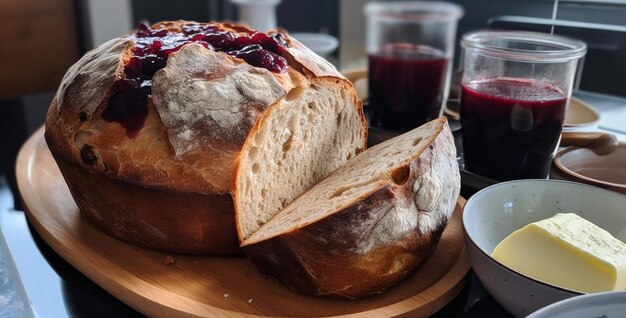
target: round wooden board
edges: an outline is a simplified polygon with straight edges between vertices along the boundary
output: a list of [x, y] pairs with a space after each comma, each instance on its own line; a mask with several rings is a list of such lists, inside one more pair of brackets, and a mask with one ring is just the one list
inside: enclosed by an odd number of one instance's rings
[[[426, 316], [433, 314], [456, 296], [464, 286], [470, 266], [464, 245], [461, 222], [462, 206], [466, 201], [460, 198], [453, 217], [445, 231], [434, 254], [418, 271], [403, 282], [382, 294], [355, 301], [323, 299], [298, 295], [274, 280], [259, 273], [254, 266], [243, 257], [203, 257], [169, 254], [134, 246], [111, 237], [96, 228], [82, 217], [43, 139], [43, 127], [31, 137], [20, 151], [16, 170], [20, 192], [26, 207], [28, 219], [39, 234], [58, 254], [97, 284], [125, 303], [146, 315], [157, 317], [243, 317], [257, 316], [274, 317], [281, 316], [386, 317], [399, 315]], [[163, 261], [167, 255], [173, 257], [176, 262], [168, 265]]]

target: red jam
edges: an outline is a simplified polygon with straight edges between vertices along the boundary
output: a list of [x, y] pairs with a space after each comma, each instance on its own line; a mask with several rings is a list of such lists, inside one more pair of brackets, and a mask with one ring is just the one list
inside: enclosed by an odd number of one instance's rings
[[288, 66], [286, 59], [281, 56], [288, 45], [280, 33], [269, 35], [259, 32], [254, 32], [251, 36], [241, 35], [225, 30], [214, 24], [187, 24], [182, 27], [182, 32], [172, 32], [165, 29], [153, 29], [142, 23], [136, 33], [129, 36], [136, 44], [133, 55], [124, 67], [124, 78], [119, 78], [114, 84], [109, 102], [102, 115], [105, 120], [112, 122], [117, 122], [124, 127], [129, 137], [135, 137], [143, 126], [148, 112], [147, 105], [148, 97], [151, 93], [151, 80], [156, 71], [165, 67], [170, 54], [177, 51], [186, 44], [193, 43], [198, 43], [211, 50], [224, 52], [232, 56], [242, 59], [252, 66], [265, 68], [274, 73], [285, 73]]

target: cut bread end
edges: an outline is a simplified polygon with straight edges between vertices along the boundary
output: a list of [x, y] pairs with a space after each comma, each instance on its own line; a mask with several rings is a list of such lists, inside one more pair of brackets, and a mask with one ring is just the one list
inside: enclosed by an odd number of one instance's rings
[[[317, 184], [276, 215], [243, 241], [242, 246], [251, 245], [301, 228], [314, 223], [363, 200], [385, 186], [390, 185], [403, 186], [408, 182], [411, 174], [411, 164], [425, 151], [430, 147], [435, 139], [447, 130], [446, 138], [450, 139], [451, 135], [445, 117], [441, 117], [411, 131], [370, 148], [342, 166], [324, 180]], [[458, 176], [458, 167], [454, 160], [447, 169], [457, 170]], [[423, 225], [423, 232], [428, 232], [429, 225]], [[448, 156], [455, 157], [455, 152]]]
[[359, 102], [343, 88], [337, 86], [319, 85], [312, 84], [309, 89], [292, 93], [262, 120], [258, 129], [247, 141], [242, 154], [236, 181], [235, 202], [237, 209], [237, 226], [240, 239], [244, 240], [297, 197], [354, 156], [365, 147], [366, 135]]
[[355, 299], [382, 292], [401, 281], [427, 260], [434, 251], [455, 207], [460, 188], [460, 178], [453, 138], [445, 118], [441, 118], [369, 149], [349, 161], [295, 200], [242, 242], [241, 246], [247, 257], [262, 271], [276, 278], [293, 290], [306, 295]]

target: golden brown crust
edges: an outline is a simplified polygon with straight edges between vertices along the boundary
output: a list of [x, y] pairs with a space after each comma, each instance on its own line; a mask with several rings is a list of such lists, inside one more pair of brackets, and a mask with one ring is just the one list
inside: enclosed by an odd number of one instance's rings
[[194, 254], [210, 254], [227, 255], [239, 253], [234, 221], [232, 217], [232, 199], [230, 195], [207, 195], [197, 193], [139, 186], [112, 178], [98, 171], [90, 172], [61, 159], [55, 158], [73, 197], [83, 215], [102, 230], [120, 239], [142, 246], [170, 252]]
[[[129, 137], [122, 125], [102, 119], [115, 78], [123, 76], [123, 65], [131, 56], [134, 43], [130, 38], [119, 38], [110, 41], [88, 53], [68, 70], [52, 103], [46, 121], [46, 140], [52, 153], [64, 172], [64, 176], [83, 213], [109, 233], [133, 243], [176, 252], [205, 253], [225, 253], [232, 250], [232, 240], [235, 236], [232, 194], [239, 157], [246, 138], [253, 132], [259, 120], [291, 92], [308, 88], [312, 85], [340, 85], [356, 98], [352, 88], [335, 69], [334, 74], [341, 83], [316, 77], [316, 70], [306, 70], [291, 57], [288, 72], [279, 74], [248, 65], [240, 59], [193, 44], [186, 45], [168, 59], [167, 66], [156, 73], [153, 79], [152, 96], [147, 102], [148, 113], [144, 125], [135, 137]], [[159, 221], [160, 215], [177, 215], [179, 223], [172, 232], [180, 231], [185, 223], [204, 231], [205, 237], [181, 234], [177, 247], [174, 240], [148, 236], [142, 238], [131, 225], [118, 230], [114, 225], [118, 219], [150, 222], [162, 232], [170, 232], [168, 223]], [[118, 212], [110, 212], [97, 206], [112, 206], [104, 194], [98, 194], [97, 187], [106, 187], [102, 191], [117, 196], [115, 201], [126, 206]], [[187, 21], [159, 22], [152, 27], [179, 31]], [[222, 28], [243, 34], [253, 34], [253, 29], [223, 23]], [[215, 243], [199, 243], [204, 247], [191, 248], [192, 240], [201, 239]], [[202, 213], [211, 213], [213, 225], [199, 219]], [[229, 96], [217, 96], [221, 88]], [[218, 202], [215, 209], [211, 210], [212, 202]], [[208, 210], [201, 213], [202, 205]]]
[[96, 111], [108, 97], [111, 86], [123, 66], [123, 60], [129, 53], [134, 44], [128, 39], [117, 38], [107, 42], [86, 54], [67, 71], [53, 100], [47, 115], [46, 124], [46, 133], [48, 141], [55, 149], [58, 155], [63, 157], [67, 160], [73, 160], [80, 157], [80, 150], [74, 146], [75, 132], [88, 129]]
[[314, 53], [307, 47], [302, 44], [294, 38], [287, 39], [292, 46], [286, 50], [292, 55], [293, 59], [302, 65], [304, 72], [312, 74], [315, 77], [331, 77], [345, 79], [345, 77], [328, 61]]
[[89, 118], [106, 96], [116, 77], [116, 74], [120, 72], [123, 65], [123, 61], [134, 45], [129, 39], [119, 38], [115, 38], [105, 43], [84, 55], [80, 60], [68, 69], [54, 98], [53, 105], [68, 105], [61, 108], [55, 106], [54, 115], [58, 115], [58, 112], [62, 110], [77, 114], [71, 122], [79, 122], [78, 114], [83, 111]]
[[[49, 127], [47, 133], [63, 150], [57, 151], [67, 159], [80, 164], [80, 149], [86, 144], [93, 146], [102, 154], [96, 164], [87, 166], [128, 182], [144, 185], [205, 193], [226, 193], [232, 191], [233, 183], [234, 161], [241, 150], [245, 139], [263, 112], [293, 89], [306, 89], [312, 81], [323, 80], [323, 85], [340, 85], [349, 90], [353, 90], [350, 84], [335, 70], [341, 81], [331, 78], [325, 79], [312, 76], [314, 71], [298, 72], [302, 65], [293, 65], [286, 74], [271, 73], [266, 70], [249, 66], [241, 60], [219, 52], [210, 51], [198, 45], [187, 45], [171, 56], [167, 66], [154, 75], [153, 96], [148, 105], [150, 113], [140, 134], [135, 138], [128, 138], [124, 130], [119, 124], [105, 121], [99, 117], [106, 106], [108, 93], [115, 77], [120, 73], [123, 62], [127, 60], [133, 45], [131, 40], [111, 40], [111, 46], [117, 50], [100, 47], [89, 53], [69, 70], [57, 95], [66, 96], [61, 93], [65, 87], [101, 87], [96, 95], [87, 90], [83, 98], [57, 99], [53, 102], [47, 123]], [[188, 131], [173, 123], [186, 121], [179, 111], [166, 114], [167, 102], [187, 97], [192, 100], [197, 93], [184, 92], [177, 94], [168, 83], [182, 74], [188, 74], [181, 81], [210, 84], [214, 82], [215, 76], [206, 74], [222, 74], [231, 80], [231, 85], [220, 84], [234, 92], [229, 95], [229, 99], [239, 96], [239, 104], [254, 107], [239, 107], [241, 116], [237, 117], [224, 106], [224, 111], [205, 114], [204, 118], [213, 117], [213, 123], [200, 122], [194, 127], [205, 127], [200, 134], [193, 134], [193, 143], [180, 142]], [[248, 87], [230, 75], [240, 69], [273, 77], [275, 82], [265, 86]], [[189, 73], [193, 66], [190, 56], [203, 58], [205, 62], [217, 66], [203, 73]], [[87, 86], [77, 82], [71, 74], [97, 74], [101, 81], [107, 80], [106, 85], [90, 80]], [[185, 21], [156, 23], [153, 27], [163, 27], [173, 31], [180, 30]], [[244, 27], [225, 24], [225, 28], [236, 32], [249, 34], [254, 32]], [[87, 105], [87, 120], [81, 123], [78, 113]], [[219, 123], [232, 123], [230, 131], [219, 131]], [[172, 178], [170, 171], [184, 171], [185, 178]], [[110, 62], [114, 52], [120, 52], [115, 64]], [[264, 97], [254, 96], [266, 92], [275, 92]], [[109, 54], [106, 60], [97, 59], [105, 53]], [[209, 90], [205, 86], [200, 92], [207, 94]], [[219, 106], [216, 102], [208, 103], [204, 105]], [[200, 150], [199, 144], [208, 146]], [[300, 54], [302, 61], [307, 54]], [[360, 105], [358, 98], [354, 95], [355, 101]], [[219, 141], [215, 136], [224, 136]], [[299, 52], [292, 48], [288, 52]], [[362, 127], [366, 127], [364, 116]], [[230, 168], [223, 167], [230, 162]], [[240, 76], [244, 80], [250, 77]]]
[[197, 170], [213, 189], [209, 190], [225, 193], [233, 188], [235, 165], [235, 158], [253, 126], [264, 111], [286, 95], [285, 88], [276, 79], [272, 73], [264, 69], [253, 67], [224, 53], [211, 51], [198, 44], [188, 44], [170, 56], [167, 66], [156, 73], [153, 79], [153, 89], [152, 98], [174, 152], [174, 160], [183, 162]]

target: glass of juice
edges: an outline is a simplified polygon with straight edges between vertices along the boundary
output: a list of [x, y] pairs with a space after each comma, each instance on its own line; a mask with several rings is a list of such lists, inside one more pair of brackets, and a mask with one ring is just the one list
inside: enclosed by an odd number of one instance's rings
[[371, 2], [366, 5], [365, 12], [367, 19], [366, 42], [368, 57], [369, 108], [370, 126], [399, 131], [409, 130], [440, 116], [448, 94], [450, 78], [451, 62], [454, 52], [457, 23], [463, 12], [460, 6], [444, 2]]
[[460, 106], [465, 166], [467, 170], [499, 181], [532, 178], [547, 178], [552, 160], [560, 141], [566, 111], [579, 61], [586, 54], [586, 44], [581, 41], [559, 36], [541, 33], [494, 31], [479, 31], [464, 35], [461, 41], [463, 52], [462, 66], [463, 70]]

